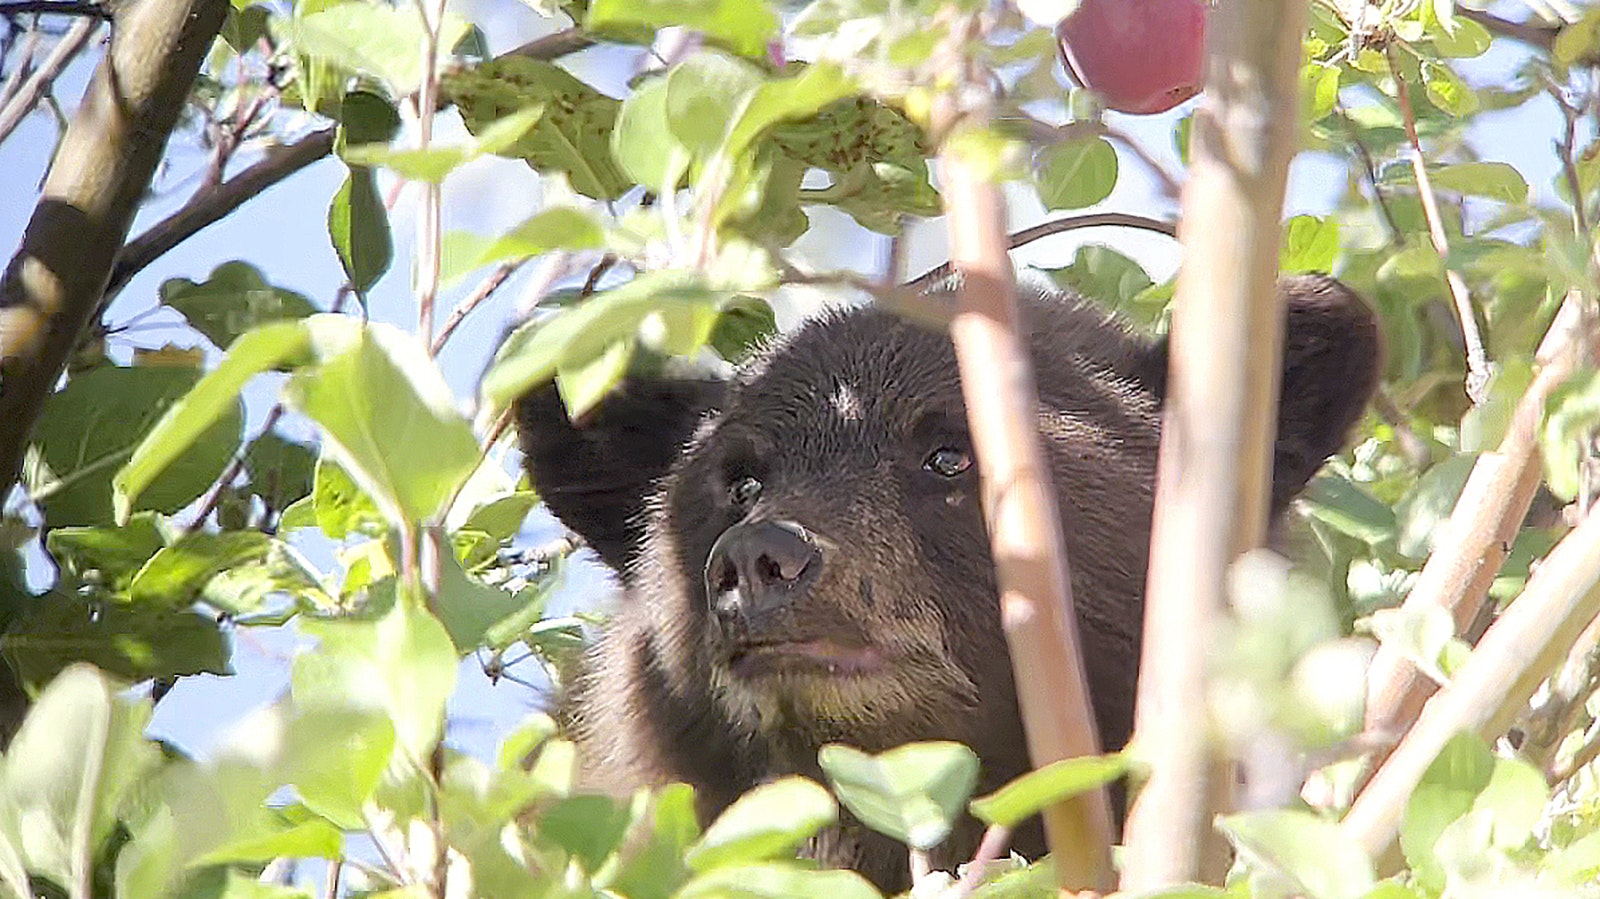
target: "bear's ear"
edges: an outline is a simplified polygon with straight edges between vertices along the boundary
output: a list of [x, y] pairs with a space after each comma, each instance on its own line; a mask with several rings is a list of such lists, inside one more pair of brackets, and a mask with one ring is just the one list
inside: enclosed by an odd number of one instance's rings
[[[1280, 514], [1330, 456], [1340, 450], [1374, 394], [1381, 371], [1381, 341], [1377, 320], [1364, 301], [1333, 277], [1306, 274], [1279, 280], [1279, 293], [1285, 308], [1284, 352], [1271, 504], [1272, 516]], [[1168, 356], [1166, 340], [1161, 340], [1138, 364], [1130, 364], [1130, 373], [1158, 397], [1164, 396]]]
[[718, 380], [629, 377], [577, 423], [572, 422], [554, 384], [548, 384], [522, 397], [516, 405], [519, 436], [528, 472], [543, 501], [565, 525], [580, 535], [624, 580], [643, 543], [647, 526], [645, 506], [659, 479], [666, 475], [703, 417], [719, 405], [725, 384]]

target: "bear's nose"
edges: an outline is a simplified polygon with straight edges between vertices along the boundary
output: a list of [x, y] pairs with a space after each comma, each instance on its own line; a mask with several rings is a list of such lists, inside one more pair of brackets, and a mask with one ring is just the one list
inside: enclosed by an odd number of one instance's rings
[[804, 587], [813, 581], [821, 569], [822, 556], [805, 529], [794, 522], [769, 520], [736, 525], [724, 532], [711, 549], [705, 571], [708, 597], [719, 619], [726, 620], [737, 618], [747, 621], [786, 605], [802, 592]]

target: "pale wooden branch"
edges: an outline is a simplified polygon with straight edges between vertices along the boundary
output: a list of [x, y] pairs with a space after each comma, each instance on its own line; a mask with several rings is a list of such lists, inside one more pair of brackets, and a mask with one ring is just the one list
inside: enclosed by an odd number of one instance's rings
[[15, 484], [30, 433], [75, 343], [96, 309], [115, 259], [158, 164], [203, 59], [226, 17], [228, 0], [133, 0], [120, 8], [109, 47], [60, 146], [22, 242], [0, 282], [0, 418], [7, 426], [0, 444], [0, 497]]
[[[1464, 634], [1477, 616], [1528, 511], [1542, 476], [1537, 437], [1549, 393], [1576, 371], [1588, 353], [1581, 329], [1582, 297], [1575, 292], [1566, 298], [1536, 352], [1537, 374], [1515, 408], [1508, 428], [1496, 450], [1479, 455], [1433, 551], [1401, 607], [1408, 610], [1437, 606], [1451, 610], [1458, 634]], [[1414, 721], [1436, 685], [1390, 645], [1380, 646], [1369, 670], [1366, 731], [1396, 733]]]
[[1237, 0], [1217, 6], [1210, 22], [1206, 90], [1193, 127], [1190, 176], [1183, 192], [1180, 236], [1186, 250], [1174, 306], [1168, 394], [1165, 401], [1144, 621], [1145, 627], [1134, 734], [1134, 748], [1151, 772], [1129, 811], [1121, 889], [1146, 890], [1199, 879], [1219, 882], [1226, 865], [1226, 852], [1210, 824], [1223, 804], [1232, 779], [1207, 740], [1206, 657], [1215, 624], [1224, 610], [1226, 572], [1237, 554], [1261, 544], [1266, 536], [1282, 338], [1282, 311], [1275, 288], [1286, 172], [1297, 139], [1298, 70], [1307, 10], [1304, 0]]
[[1490, 375], [1488, 358], [1469, 290], [1462, 276], [1448, 264], [1449, 245], [1419, 140], [1407, 82], [1394, 62], [1391, 48], [1389, 62], [1409, 148], [1409, 156], [1431, 243], [1444, 270], [1446, 283], [1462, 335], [1467, 366], [1466, 392], [1474, 404], [1481, 404], [1485, 398]]
[[[952, 261], [962, 280], [958, 292], [958, 310], [950, 326], [982, 485], [983, 503], [996, 570], [1002, 626], [1007, 639], [1030, 756], [1035, 766], [1101, 751], [1079, 644], [1068, 568], [1056, 499], [1039, 441], [1035, 410], [1038, 403], [1028, 345], [1019, 325], [1013, 273], [1007, 254], [1004, 199], [998, 186], [987, 179], [981, 165], [944, 145], [938, 158]], [[1044, 810], [1045, 833], [1063, 889], [1108, 889], [1113, 876], [1110, 854], [1113, 828], [1105, 790], [1094, 790]], [[957, 83], [938, 98], [934, 130], [944, 136], [957, 121], [979, 128], [988, 122], [988, 91], [973, 88], [984, 81], [965, 76], [970, 66], [959, 50], [965, 29], [955, 28], [948, 55]], [[957, 107], [957, 96], [971, 97], [968, 108]]]
[[57, 43], [45, 60], [11, 96], [0, 110], [0, 142], [3, 142], [49, 91], [50, 86], [65, 68], [82, 50], [92, 35], [99, 29], [101, 22], [99, 18], [81, 18], [72, 25]]
[[1374, 857], [1383, 856], [1395, 840], [1402, 811], [1419, 781], [1445, 744], [1458, 733], [1473, 732], [1489, 739], [1503, 732], [1521, 711], [1538, 686], [1561, 662], [1586, 626], [1600, 613], [1600, 516], [1590, 515], [1563, 539], [1532, 574], [1522, 594], [1496, 619], [1448, 686], [1430, 700], [1417, 721], [1353, 803], [1340, 826]]

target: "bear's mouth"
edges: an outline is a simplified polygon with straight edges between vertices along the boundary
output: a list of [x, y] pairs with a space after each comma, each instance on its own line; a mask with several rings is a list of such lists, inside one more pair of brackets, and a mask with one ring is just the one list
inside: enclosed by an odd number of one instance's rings
[[727, 664], [734, 675], [746, 678], [798, 673], [844, 677], [874, 674], [882, 670], [886, 662], [884, 655], [877, 647], [849, 645], [826, 639], [790, 640], [743, 643], [732, 650]]

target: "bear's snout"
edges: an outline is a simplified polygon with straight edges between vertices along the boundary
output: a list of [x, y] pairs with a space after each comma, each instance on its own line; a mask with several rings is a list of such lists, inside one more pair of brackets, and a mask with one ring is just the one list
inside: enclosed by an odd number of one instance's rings
[[705, 573], [707, 595], [716, 621], [725, 633], [736, 634], [762, 631], [773, 617], [796, 602], [819, 576], [823, 563], [821, 552], [805, 528], [791, 521], [768, 520], [736, 524], [720, 536], [709, 553]]

